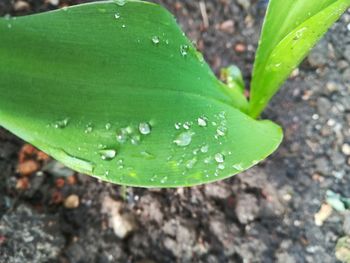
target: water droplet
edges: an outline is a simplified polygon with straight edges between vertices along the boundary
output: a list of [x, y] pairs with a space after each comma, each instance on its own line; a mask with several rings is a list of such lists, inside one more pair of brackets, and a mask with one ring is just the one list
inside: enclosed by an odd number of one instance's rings
[[101, 157], [101, 159], [106, 160], [111, 160], [115, 158], [117, 153], [117, 151], [113, 149], [103, 149], [105, 150], [100, 150], [99, 153]]
[[184, 132], [178, 135], [176, 139], [175, 138], [174, 143], [181, 147], [183, 147], [187, 146], [191, 143], [192, 139], [192, 137], [194, 134], [193, 132], [187, 131], [188, 132]]
[[194, 167], [197, 162], [197, 158], [194, 158], [190, 160], [186, 163], [186, 168], [191, 169]]
[[69, 118], [65, 118], [61, 120], [56, 121], [53, 125], [54, 127], [54, 128], [58, 129], [62, 129], [68, 126], [69, 122]]
[[218, 136], [222, 136], [222, 137], [226, 135], [227, 131], [227, 127], [221, 126], [217, 128], [217, 134]]
[[147, 135], [151, 133], [151, 127], [149, 123], [142, 122], [144, 123], [140, 123], [139, 126], [139, 130], [141, 134], [146, 135]]
[[120, 14], [119, 13], [115, 13], [114, 17], [116, 18], [114, 19], [119, 19], [120, 18]]
[[202, 127], [206, 127], [207, 125], [207, 118], [205, 117], [201, 117], [196, 121], [198, 121], [198, 125]]
[[138, 135], [133, 135], [135, 136], [132, 136], [131, 140], [130, 140], [133, 145], [138, 145], [140, 143], [141, 139], [142, 138]]
[[160, 40], [158, 36], [153, 36], [152, 39], [151, 39], [154, 44], [157, 45], [160, 43]]
[[103, 149], [107, 148], [107, 146], [103, 144], [98, 144], [97, 148], [98, 146], [98, 149]]
[[212, 161], [211, 157], [208, 157], [204, 159], [204, 163], [207, 164], [211, 163]]
[[185, 122], [183, 125], [183, 128], [187, 130], [189, 130], [191, 128], [191, 124], [189, 122]]
[[179, 130], [180, 128], [181, 130], [181, 123], [175, 123], [175, 129]]
[[92, 132], [93, 130], [93, 125], [90, 123], [86, 125], [85, 133], [87, 134]]
[[128, 137], [127, 136], [127, 135], [121, 132], [117, 134], [116, 137], [117, 141], [120, 143], [124, 143], [126, 142]]
[[126, 28], [126, 25], [124, 24], [123, 23], [122, 28]]
[[308, 28], [304, 27], [302, 28], [297, 31], [296, 32], [294, 37], [293, 40], [299, 40], [304, 34], [304, 33], [307, 29]]
[[124, 6], [126, 2], [126, 0], [114, 0], [115, 3], [120, 6]]
[[202, 153], [207, 153], [209, 149], [209, 146], [207, 145], [203, 145], [205, 146], [202, 146], [200, 150], [201, 150]]
[[225, 165], [222, 163], [221, 162], [218, 166], [218, 169], [223, 170], [225, 169]]
[[219, 153], [217, 153], [214, 158], [216, 159], [214, 160], [218, 163], [223, 163], [225, 158], [223, 154]]
[[167, 176], [163, 177], [160, 181], [161, 184], [167, 183], [166, 182], [168, 179], [168, 177]]
[[110, 130], [112, 125], [110, 124], [112, 123], [107, 123], [105, 126], [105, 128], [107, 131]]
[[123, 169], [124, 167], [124, 161], [121, 159], [120, 158], [117, 162], [118, 166], [118, 169]]
[[154, 174], [156, 175], [153, 175], [150, 179], [151, 182], [154, 182], [158, 177], [158, 175]]
[[129, 134], [129, 135], [133, 133], [134, 131], [133, 127], [129, 126], [127, 126], [127, 127], [122, 129], [124, 133]]
[[188, 54], [189, 46], [187, 45], [181, 45], [180, 48], [180, 52], [183, 57], [186, 57]]
[[241, 163], [237, 164], [236, 164], [232, 166], [235, 170], [239, 171], [243, 171], [244, 169]]

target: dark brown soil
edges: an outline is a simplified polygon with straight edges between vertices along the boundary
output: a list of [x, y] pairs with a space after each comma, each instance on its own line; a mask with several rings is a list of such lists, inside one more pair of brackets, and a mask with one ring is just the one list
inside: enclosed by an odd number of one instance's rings
[[[338, 238], [350, 234], [349, 213], [334, 211], [321, 227], [315, 224], [314, 216], [325, 201], [326, 190], [331, 190], [350, 198], [350, 156], [346, 149], [350, 141], [350, 16], [349, 10], [331, 30], [287, 82], [266, 111], [265, 116], [281, 124], [285, 132], [285, 140], [277, 152], [263, 163], [243, 174], [218, 183], [198, 187], [167, 190], [127, 188], [100, 182], [93, 178], [79, 174], [72, 176], [72, 172], [53, 162], [29, 177], [28, 188], [18, 183], [20, 177], [16, 170], [19, 152], [24, 142], [0, 128], [0, 262], [135, 262], [139, 263], [166, 262], [275, 262], [284, 263], [323, 262], [336, 262], [335, 247]], [[213, 0], [199, 1], [205, 6], [209, 25], [206, 29], [198, 1], [186, 1], [157, 0], [174, 13], [185, 32], [198, 46], [216, 73], [224, 66], [235, 64], [241, 68], [248, 84], [263, 17], [267, 1], [249, 0]], [[24, 15], [58, 8], [55, 0], [0, 0], [0, 15]], [[60, 6], [87, 2], [82, 0], [60, 0]], [[74, 203], [75, 194], [79, 200], [79, 204]], [[62, 203], [69, 196], [70, 200]], [[123, 231], [129, 232], [125, 237]]]

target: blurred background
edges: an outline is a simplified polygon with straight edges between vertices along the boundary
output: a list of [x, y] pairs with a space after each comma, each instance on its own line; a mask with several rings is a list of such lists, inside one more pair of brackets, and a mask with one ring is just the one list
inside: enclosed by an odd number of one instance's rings
[[[100, 263], [115, 262], [155, 263], [176, 262], [242, 262], [246, 263], [261, 262], [296, 263], [311, 262], [350, 262], [350, 154], [350, 11], [348, 10], [326, 35], [289, 79], [264, 113], [264, 117], [274, 120], [284, 128], [285, 138], [279, 150], [265, 161], [247, 172], [221, 182], [192, 188], [164, 189], [147, 189], [124, 187], [101, 182], [96, 179], [69, 170], [46, 155], [0, 128], [0, 262], [12, 263], [31, 262], [96, 262]], [[172, 12], [187, 35], [202, 53], [216, 74], [221, 68], [235, 63], [242, 71], [246, 82], [249, 83], [254, 56], [264, 15], [268, 1], [248, 0], [214, 0], [190, 1], [156, 0]], [[37, 13], [86, 2], [81, 0], [0, 0], [0, 16], [18, 16]]]

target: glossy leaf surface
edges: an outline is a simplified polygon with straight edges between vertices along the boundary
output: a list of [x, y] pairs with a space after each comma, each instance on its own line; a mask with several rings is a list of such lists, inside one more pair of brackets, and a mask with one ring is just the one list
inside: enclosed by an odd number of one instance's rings
[[172, 15], [158, 5], [136, 1], [127, 2], [122, 5], [111, 2], [103, 2], [88, 4], [43, 14], [14, 19], [0, 19], [0, 124], [20, 137], [43, 150], [69, 167], [114, 183], [147, 187], [164, 187], [187, 186], [223, 179], [250, 167], [266, 157], [276, 149], [282, 138], [281, 129], [270, 121], [255, 121], [243, 113], [247, 108], [247, 102], [241, 92], [234, 92], [216, 79], [207, 64], [178, 27]]
[[259, 116], [268, 103], [271, 98], [278, 90], [284, 81], [297, 66], [330, 27], [350, 6], [350, 0], [271, 0], [269, 4], [262, 32], [261, 40], [256, 57], [251, 88], [250, 115], [255, 118]]

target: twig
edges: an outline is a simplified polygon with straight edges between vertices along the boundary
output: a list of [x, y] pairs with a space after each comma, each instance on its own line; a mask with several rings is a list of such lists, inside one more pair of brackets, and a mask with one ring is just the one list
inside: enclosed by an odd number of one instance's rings
[[204, 27], [207, 28], [209, 27], [209, 21], [207, 12], [206, 7], [206, 5], [204, 1], [200, 1], [202, 2], [199, 2], [200, 11], [202, 16], [203, 22]]

